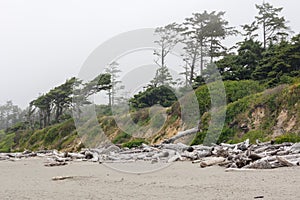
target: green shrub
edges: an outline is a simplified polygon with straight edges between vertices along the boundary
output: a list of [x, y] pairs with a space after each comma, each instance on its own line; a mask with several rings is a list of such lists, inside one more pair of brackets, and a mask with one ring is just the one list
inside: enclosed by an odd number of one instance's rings
[[256, 97], [254, 96], [250, 96], [252, 97], [246, 97], [230, 104], [227, 106], [226, 115], [226, 122], [232, 122], [233, 119], [239, 114], [245, 112], [248, 108], [249, 110], [251, 100]]
[[60, 125], [58, 128], [59, 134], [60, 132], [60, 137], [64, 137], [69, 135], [76, 129], [73, 119], [70, 119], [66, 121], [61, 124]]
[[[229, 104], [245, 98], [246, 97], [260, 92], [263, 91], [264, 87], [257, 82], [255, 81], [248, 80], [244, 80], [242, 81], [228, 81], [224, 82], [225, 91], [226, 99], [227, 103]], [[200, 87], [195, 90], [195, 93], [199, 104], [199, 108], [200, 114], [201, 115], [209, 110], [211, 105], [211, 100], [210, 96], [212, 95], [216, 98], [215, 101], [220, 102], [219, 106], [220, 105], [224, 104], [223, 100], [222, 95], [219, 95], [222, 93], [221, 88], [220, 88], [218, 83], [213, 82], [209, 85], [211, 89], [211, 91], [209, 91], [207, 85], [200, 86]], [[247, 106], [248, 99], [246, 98], [247, 99], [242, 102], [240, 102], [243, 109]]]
[[11, 152], [13, 148], [15, 145], [14, 140], [15, 134], [13, 133], [6, 135], [4, 139], [1, 141], [0, 146], [0, 152]]
[[158, 104], [164, 107], [168, 107], [172, 105], [177, 99], [177, 98], [172, 88], [164, 86], [160, 86], [158, 87], [149, 87], [144, 91], [134, 95], [134, 97], [129, 100], [131, 108], [136, 109], [148, 107]]
[[55, 126], [51, 128], [46, 134], [44, 140], [44, 144], [47, 145], [53, 144], [54, 141], [58, 138], [59, 132], [58, 133], [59, 127], [57, 126]]
[[228, 126], [224, 127], [222, 131], [220, 136], [219, 137], [218, 141], [219, 143], [226, 142], [230, 141], [234, 136], [236, 132], [237, 131], [233, 128], [227, 127]]
[[2, 141], [2, 140], [5, 136], [5, 131], [4, 130], [0, 130], [0, 141]]
[[298, 133], [299, 134], [293, 133], [287, 133], [285, 134], [284, 134], [275, 138], [275, 143], [280, 144], [280, 143], [289, 142], [295, 143], [300, 142], [300, 134]]
[[34, 132], [31, 136], [28, 141], [28, 145], [31, 146], [39, 142], [43, 141], [44, 138], [47, 131], [47, 127], [46, 129], [38, 130]]
[[206, 132], [198, 132], [194, 138], [191, 143], [191, 145], [194, 145], [203, 144], [204, 140], [206, 136]]
[[17, 122], [17, 123], [10, 127], [5, 131], [8, 133], [13, 133], [20, 130], [25, 130], [26, 128], [26, 124], [23, 122]]
[[143, 143], [148, 144], [148, 142], [141, 138], [137, 138], [135, 139], [134, 139], [128, 142], [123, 144], [122, 147], [126, 147], [130, 148], [137, 147], [141, 146]]
[[249, 80], [244, 80], [240, 81], [228, 81], [224, 82], [226, 92], [227, 100], [228, 103], [236, 101], [250, 95], [258, 93], [263, 91], [264, 87], [262, 85], [255, 81]]
[[268, 135], [265, 131], [257, 130], [252, 130], [254, 131], [250, 131], [243, 135], [239, 142], [246, 141], [244, 140], [249, 139], [250, 141], [250, 143], [255, 144], [257, 139], [261, 141], [267, 141], [269, 140]]
[[114, 144], [121, 144], [127, 142], [128, 142], [131, 137], [132, 136], [124, 132], [122, 132], [116, 136], [112, 141]]

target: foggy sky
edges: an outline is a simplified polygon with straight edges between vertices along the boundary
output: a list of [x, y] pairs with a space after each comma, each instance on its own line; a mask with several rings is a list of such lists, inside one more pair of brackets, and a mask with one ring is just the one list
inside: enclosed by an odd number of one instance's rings
[[[123, 32], [141, 28], [153, 28], [173, 22], [181, 22], [195, 12], [210, 11], [226, 11], [225, 18], [230, 22], [230, 26], [236, 26], [252, 22], [257, 12], [254, 5], [261, 4], [262, 0], [143, 0], [90, 0], [86, 1], [80, 0], [51, 0], [46, 1], [36, 0], [0, 0], [0, 105], [10, 100], [22, 107], [26, 107], [30, 101], [54, 87], [63, 83], [66, 79], [77, 75], [84, 61], [93, 50], [103, 42], [115, 35]], [[289, 22], [289, 25], [295, 33], [300, 33], [299, 14], [299, 0], [267, 0], [276, 7], [285, 7], [282, 13]]]

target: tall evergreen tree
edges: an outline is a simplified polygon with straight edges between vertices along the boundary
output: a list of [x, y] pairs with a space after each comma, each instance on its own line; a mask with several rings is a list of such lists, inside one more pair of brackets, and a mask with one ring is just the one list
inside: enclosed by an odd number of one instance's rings
[[198, 61], [200, 65], [200, 74], [202, 75], [204, 67], [204, 59], [208, 55], [212, 63], [215, 57], [219, 57], [226, 49], [221, 43], [222, 39], [229, 35], [235, 34], [236, 32], [232, 27], [228, 27], [228, 22], [223, 19], [225, 12], [214, 12], [209, 13], [205, 11], [202, 13], [196, 13], [190, 18], [186, 18], [184, 24], [183, 22], [182, 35], [186, 37], [184, 41], [186, 45], [185, 50], [184, 60], [190, 67], [190, 84], [193, 80], [195, 71], [195, 67]]
[[110, 82], [111, 86], [107, 91], [107, 92], [109, 99], [109, 106], [113, 106], [115, 103], [117, 96], [116, 98], [117, 91], [123, 88], [120, 84], [121, 84], [121, 81], [118, 80], [119, 76], [119, 74], [121, 71], [119, 68], [119, 64], [117, 62], [113, 62], [109, 64], [109, 65], [106, 69], [106, 73], [110, 74], [111, 80]]
[[209, 14], [206, 10], [202, 13], [194, 13], [192, 17], [188, 18], [186, 18], [181, 31], [184, 38], [185, 48], [184, 61], [189, 65], [190, 69], [190, 83], [191, 85], [194, 78], [195, 70], [196, 63], [200, 61], [200, 74], [202, 73], [204, 66], [204, 57], [207, 55], [206, 50], [208, 37], [207, 39], [207, 32], [206, 28], [209, 21]]
[[153, 51], [155, 56], [156, 56], [155, 63], [157, 64], [158, 68], [155, 75], [154, 79], [151, 82], [154, 87], [156, 87], [162, 85], [170, 85], [174, 84], [172, 80], [174, 80], [173, 79], [168, 69], [166, 62], [166, 58], [172, 50], [181, 40], [179, 36], [178, 30], [179, 28], [177, 24], [176, 23], [172, 23], [163, 27], [160, 27], [155, 30], [155, 34], [160, 38], [154, 42], [158, 45], [158, 49]]
[[269, 45], [274, 42], [278, 42], [281, 40], [285, 39], [288, 35], [289, 27], [287, 26], [287, 22], [284, 17], [280, 17], [279, 15], [283, 8], [275, 8], [270, 4], [265, 2], [261, 5], [255, 5], [258, 10], [258, 16], [255, 17], [257, 22], [257, 24], [262, 26], [263, 37], [263, 41], [264, 49], [266, 49], [267, 45]]

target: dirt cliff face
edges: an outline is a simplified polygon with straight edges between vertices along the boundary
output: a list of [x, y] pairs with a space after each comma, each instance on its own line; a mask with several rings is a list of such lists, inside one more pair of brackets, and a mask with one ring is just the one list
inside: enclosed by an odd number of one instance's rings
[[[247, 96], [227, 105], [226, 115], [226, 119], [223, 130], [218, 142], [239, 142], [248, 138], [253, 142], [257, 139], [264, 140], [269, 140], [273, 139], [283, 142], [282, 138], [300, 141], [300, 84], [285, 85], [282, 85], [275, 88], [265, 90], [265, 91]], [[205, 127], [211, 122], [200, 121], [202, 122], [204, 131], [200, 132], [196, 143], [203, 141], [199, 139], [204, 137], [206, 133]]]
[[262, 121], [266, 115], [266, 109], [262, 106], [257, 106], [259, 107], [255, 108], [256, 109], [252, 112], [251, 117], [252, 124], [254, 129], [258, 129], [259, 128], [261, 123], [262, 123]]
[[300, 97], [299, 99], [300, 93], [299, 84], [290, 86], [286, 85], [264, 91], [261, 95], [257, 95], [249, 98], [249, 102], [248, 106], [246, 110], [237, 114], [233, 120], [235, 122], [233, 126], [236, 129], [238, 137], [241, 137], [249, 132], [254, 131], [259, 131], [263, 132], [271, 139], [275, 138], [288, 133], [292, 133], [299, 134], [300, 132]]
[[294, 131], [300, 131], [298, 130], [297, 130], [296, 123], [297, 119], [295, 115], [289, 115], [289, 111], [287, 110], [281, 110], [281, 111], [278, 116], [276, 120], [277, 123], [276, 124], [273, 129], [273, 136], [276, 137], [281, 135], [287, 132]]

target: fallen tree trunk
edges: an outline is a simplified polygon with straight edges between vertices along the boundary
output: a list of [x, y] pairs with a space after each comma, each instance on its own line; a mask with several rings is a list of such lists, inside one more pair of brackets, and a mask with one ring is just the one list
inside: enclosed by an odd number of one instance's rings
[[198, 131], [198, 127], [194, 127], [196, 128], [189, 129], [184, 131], [178, 132], [178, 134], [164, 141], [164, 143], [172, 143], [177, 140], [183, 137], [188, 136], [194, 134], [196, 134]]
[[272, 165], [266, 160], [259, 160], [255, 161], [255, 162], [245, 166], [242, 168], [255, 169], [272, 169]]
[[200, 167], [202, 168], [210, 166], [216, 165], [225, 161], [225, 158], [221, 157], [207, 157], [204, 161], [200, 162]]
[[276, 157], [279, 162], [283, 165], [289, 167], [297, 165], [289, 161], [283, 157], [278, 157], [280, 156]]

